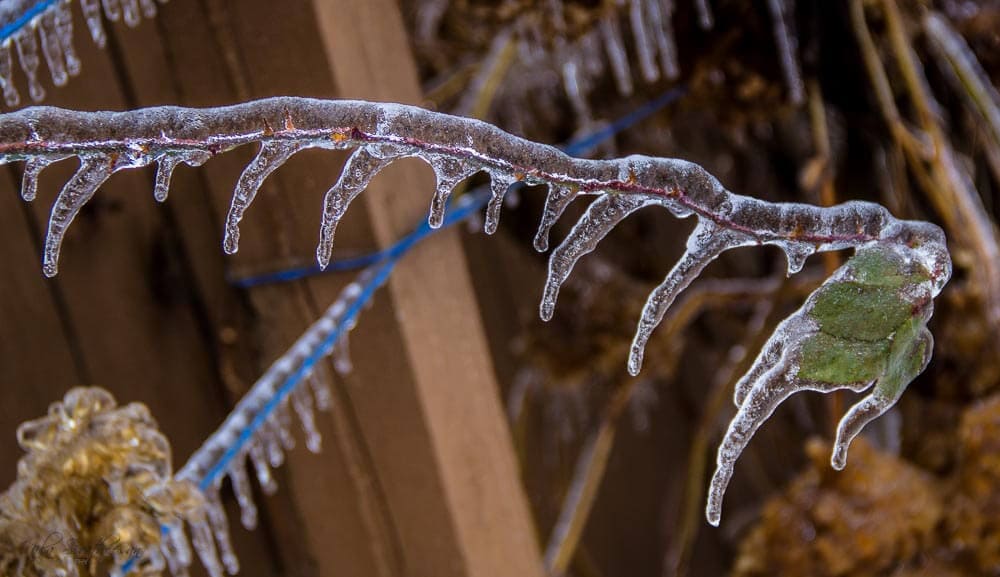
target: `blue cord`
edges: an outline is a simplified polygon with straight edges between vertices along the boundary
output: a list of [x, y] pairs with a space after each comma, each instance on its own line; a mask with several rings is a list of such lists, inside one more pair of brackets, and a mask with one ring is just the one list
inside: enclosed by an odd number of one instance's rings
[[0, 42], [4, 42], [29, 23], [36, 17], [58, 2], [60, 0], [40, 0], [29, 8], [20, 16], [12, 22], [0, 28]]

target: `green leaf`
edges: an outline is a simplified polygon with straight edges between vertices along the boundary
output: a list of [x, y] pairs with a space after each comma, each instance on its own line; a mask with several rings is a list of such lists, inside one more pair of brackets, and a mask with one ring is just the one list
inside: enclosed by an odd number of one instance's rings
[[813, 307], [809, 313], [819, 324], [821, 332], [837, 337], [854, 340], [875, 341], [886, 339], [912, 315], [912, 304], [903, 298], [901, 288], [852, 282], [835, 282], [819, 289]]
[[906, 321], [895, 334], [892, 343], [885, 372], [879, 379], [876, 388], [883, 395], [890, 398], [898, 398], [909, 383], [913, 381], [925, 368], [930, 356], [931, 337], [925, 327], [926, 320], [917, 315]]
[[837, 384], [849, 384], [873, 381], [885, 372], [887, 359], [890, 353], [890, 341], [884, 340], [874, 342], [846, 339], [820, 332], [808, 337], [803, 344], [800, 355], [798, 377], [806, 380]]

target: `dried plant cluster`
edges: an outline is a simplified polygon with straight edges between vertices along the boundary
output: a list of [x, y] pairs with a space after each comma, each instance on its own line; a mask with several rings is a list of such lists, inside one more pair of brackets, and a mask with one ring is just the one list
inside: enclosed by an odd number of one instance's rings
[[[161, 532], [161, 527], [177, 528], [186, 520], [198, 520], [202, 514], [202, 496], [192, 483], [174, 480], [169, 445], [144, 404], [134, 403], [119, 408], [109, 393], [99, 388], [77, 388], [68, 392], [63, 400], [51, 405], [47, 416], [22, 424], [18, 430], [18, 443], [28, 454], [19, 462], [16, 482], [0, 497], [0, 572], [9, 576], [38, 577], [116, 574], [127, 561], [137, 559], [136, 571], [143, 575], [158, 575], [167, 567], [160, 547], [171, 550], [179, 544]], [[185, 543], [177, 555], [191, 557]]]

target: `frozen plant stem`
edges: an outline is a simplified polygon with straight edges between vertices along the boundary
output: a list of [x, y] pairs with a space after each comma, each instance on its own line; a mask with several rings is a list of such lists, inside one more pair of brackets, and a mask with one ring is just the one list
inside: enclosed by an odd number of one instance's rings
[[[48, 107], [31, 108], [0, 116], [0, 163], [23, 161], [37, 164], [77, 155], [82, 165], [56, 198], [46, 242], [44, 273], [55, 275], [60, 242], [77, 212], [112, 172], [156, 163], [195, 164], [244, 144], [259, 144], [260, 150], [238, 181], [226, 225], [225, 252], [238, 251], [239, 224], [265, 177], [295, 153], [308, 148], [353, 149], [341, 175], [324, 198], [318, 257], [321, 267], [328, 265], [336, 227], [350, 205], [379, 171], [400, 158], [417, 157], [429, 163], [438, 179], [427, 224], [433, 229], [442, 224], [446, 199], [465, 179], [480, 171], [488, 173], [495, 185], [484, 228], [495, 231], [499, 203], [515, 181], [549, 188], [535, 246], [547, 250], [549, 229], [579, 194], [597, 197], [552, 255], [540, 313], [550, 318], [561, 286], [579, 260], [620, 222], [642, 207], [659, 206], [679, 218], [694, 216], [698, 221], [680, 261], [648, 298], [628, 361], [629, 373], [639, 373], [645, 343], [674, 299], [715, 258], [731, 248], [767, 244], [779, 246], [787, 257], [789, 274], [798, 272], [810, 254], [850, 248], [881, 264], [880, 273], [906, 280], [876, 301], [833, 299], [845, 315], [854, 309], [907, 304], [914, 310], [909, 348], [891, 353], [882, 345], [905, 325], [903, 318], [877, 336], [875, 346], [854, 343], [850, 334], [826, 333], [814, 308], [823, 301], [823, 287], [776, 331], [737, 392], [740, 409], [720, 452], [718, 475], [711, 494], [709, 520], [717, 524], [721, 498], [736, 458], [756, 429], [784, 397], [800, 390], [865, 389], [883, 377], [896, 354], [908, 359], [929, 351], [922, 329], [932, 308], [932, 301], [950, 277], [951, 263], [942, 231], [933, 224], [895, 219], [881, 205], [854, 201], [827, 208], [795, 203], [772, 203], [732, 193], [700, 166], [682, 160], [634, 156], [610, 160], [585, 160], [571, 157], [553, 147], [521, 139], [483, 122], [402, 105], [282, 97], [211, 109], [160, 107], [124, 112], [78, 112]], [[802, 364], [802, 350], [810, 347], [847, 354], [860, 346], [874, 358], [868, 373], [844, 375], [837, 356], [829, 357], [830, 370]], [[915, 375], [912, 364], [903, 363], [890, 394], [878, 388], [879, 409], [892, 402]], [[845, 447], [862, 423], [879, 411], [851, 411], [841, 424]], [[856, 273], [851, 260], [826, 282], [832, 292]], [[163, 199], [166, 189], [157, 187], [156, 196]], [[817, 344], [821, 338], [840, 339]]]

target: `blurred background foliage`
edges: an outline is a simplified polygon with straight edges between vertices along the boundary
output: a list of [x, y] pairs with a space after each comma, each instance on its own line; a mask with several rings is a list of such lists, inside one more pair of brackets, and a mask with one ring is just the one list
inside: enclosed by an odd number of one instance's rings
[[[781, 256], [772, 249], [739, 250], [722, 257], [673, 309], [653, 339], [642, 376], [630, 380], [622, 370], [636, 317], [648, 290], [679, 253], [690, 224], [644, 214], [625, 222], [574, 276], [552, 323], [538, 324], [531, 295], [519, 301], [524, 330], [509, 346], [517, 368], [506, 372], [508, 408], [549, 570], [574, 575], [994, 575], [1000, 572], [1000, 355], [1000, 264], [995, 222], [1000, 179], [1000, 1], [863, 0], [834, 2], [778, 0], [404, 0], [429, 107], [483, 118], [530, 139], [557, 144], [677, 89], [667, 108], [593, 152], [595, 157], [636, 153], [688, 159], [703, 165], [734, 192], [772, 200], [832, 204], [855, 198], [883, 203], [898, 217], [934, 221], [945, 227], [957, 267], [930, 325], [937, 338], [934, 360], [894, 411], [874, 425], [842, 474], [829, 469], [827, 444], [849, 398], [802, 395], [790, 402], [755, 439], [737, 471], [722, 529], [708, 531], [702, 516], [706, 471], [731, 408], [732, 387], [772, 330], [844, 256], [813, 258], [802, 275], [786, 280]], [[527, 193], [501, 230], [519, 238], [506, 249], [518, 257], [494, 278], [538, 278], [545, 260], [527, 249], [541, 200]]]

